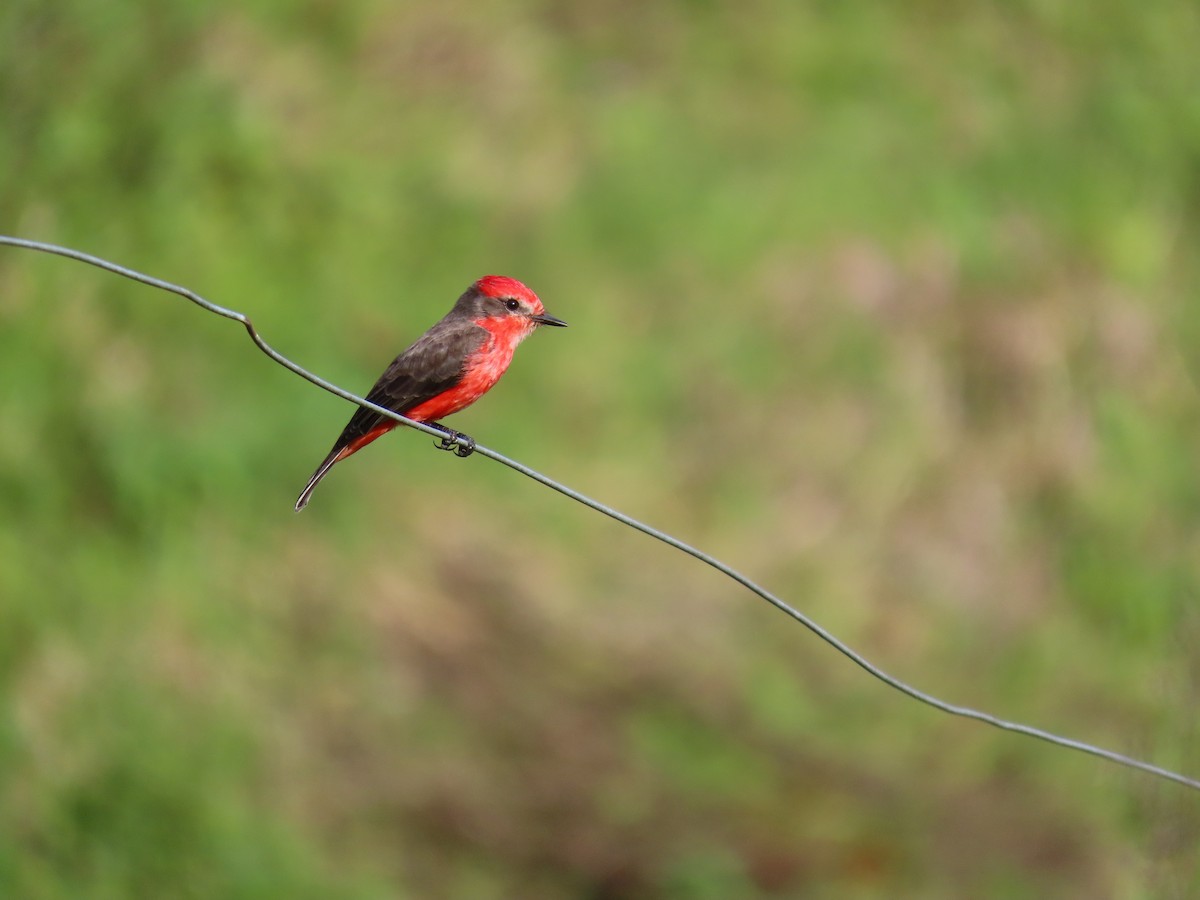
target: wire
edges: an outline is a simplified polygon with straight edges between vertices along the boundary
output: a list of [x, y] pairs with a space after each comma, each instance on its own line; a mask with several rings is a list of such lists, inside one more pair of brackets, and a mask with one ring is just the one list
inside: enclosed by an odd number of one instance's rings
[[[564, 495], [674, 548], [719, 571], [793, 619], [875, 678], [907, 696], [944, 713], [978, 721], [1005, 730], [1094, 756], [1199, 790], [1200, 780], [1119, 753], [1030, 726], [1006, 720], [972, 708], [949, 703], [914, 687], [883, 670], [803, 613], [722, 561], [670, 535], [591, 498], [487, 447], [475, 443], [474, 452], [504, 465]], [[434, 427], [408, 419], [385, 408], [369, 402], [312, 373], [280, 354], [259, 335], [248, 316], [235, 310], [212, 303], [191, 290], [79, 251], [47, 243], [0, 235], [0, 245], [9, 245], [62, 256], [86, 263], [144, 284], [179, 295], [208, 311], [242, 324], [257, 347], [273, 360], [308, 381], [338, 396], [428, 434], [465, 446], [468, 439], [460, 435], [448, 436]]]

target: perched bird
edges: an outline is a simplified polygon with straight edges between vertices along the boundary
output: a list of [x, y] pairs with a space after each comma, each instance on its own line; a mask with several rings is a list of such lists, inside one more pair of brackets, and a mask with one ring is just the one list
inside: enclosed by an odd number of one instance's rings
[[[476, 281], [457, 301], [449, 313], [392, 362], [365, 397], [369, 401], [419, 422], [428, 423], [447, 433], [440, 446], [466, 457], [474, 448], [473, 439], [439, 425], [438, 420], [466, 408], [492, 388], [508, 368], [517, 345], [541, 325], [564, 326], [568, 323], [546, 313], [537, 295], [519, 280], [490, 274]], [[396, 427], [397, 421], [360, 406], [298, 497], [295, 508], [298, 512], [306, 506], [315, 487], [334, 465]]]

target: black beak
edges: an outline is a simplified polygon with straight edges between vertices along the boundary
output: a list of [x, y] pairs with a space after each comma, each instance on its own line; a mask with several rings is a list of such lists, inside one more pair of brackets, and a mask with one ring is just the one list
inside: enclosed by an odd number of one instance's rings
[[546, 313], [534, 315], [529, 318], [541, 325], [548, 325], [562, 327], [567, 327], [567, 323], [564, 321]]

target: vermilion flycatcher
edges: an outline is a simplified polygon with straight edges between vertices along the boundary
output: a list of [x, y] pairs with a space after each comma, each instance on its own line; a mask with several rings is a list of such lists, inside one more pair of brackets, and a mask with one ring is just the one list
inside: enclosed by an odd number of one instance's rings
[[[465, 456], [473, 452], [473, 439], [440, 426], [437, 421], [472, 404], [495, 385], [511, 363], [516, 346], [541, 325], [563, 326], [567, 323], [546, 313], [537, 295], [519, 280], [493, 274], [479, 279], [460, 297], [448, 314], [391, 363], [364, 399], [419, 422], [431, 424], [447, 433], [440, 446]], [[397, 426], [397, 421], [360, 406], [299, 496], [295, 508], [298, 512], [308, 504], [312, 491], [333, 466]]]

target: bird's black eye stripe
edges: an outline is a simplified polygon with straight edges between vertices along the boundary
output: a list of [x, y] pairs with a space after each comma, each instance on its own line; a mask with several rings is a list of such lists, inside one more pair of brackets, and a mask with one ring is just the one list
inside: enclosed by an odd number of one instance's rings
[[504, 304], [507, 309], [511, 311], [515, 311], [520, 308], [520, 304], [518, 300], [514, 298], [509, 298], [504, 301]]

